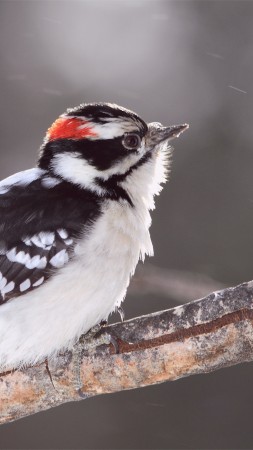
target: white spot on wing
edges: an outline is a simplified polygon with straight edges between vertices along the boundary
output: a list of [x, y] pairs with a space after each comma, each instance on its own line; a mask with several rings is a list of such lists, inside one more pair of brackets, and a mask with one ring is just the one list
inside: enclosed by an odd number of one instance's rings
[[73, 239], [69, 238], [70, 239], [66, 239], [65, 242], [66, 245], [72, 245], [73, 243]]
[[34, 283], [33, 282], [33, 287], [36, 287], [42, 284], [44, 280], [44, 277], [41, 277], [41, 278]]
[[55, 234], [52, 232], [42, 232], [38, 235], [40, 235], [41, 241], [45, 246], [51, 246], [53, 243], [55, 238]]
[[40, 232], [40, 233], [31, 237], [30, 241], [35, 245], [38, 247], [45, 249], [50, 249], [53, 244], [55, 238], [55, 234], [52, 232]]
[[3, 295], [4, 294], [11, 292], [14, 289], [15, 285], [16, 284], [12, 281], [10, 282], [4, 287], [2, 293], [3, 291]]
[[7, 252], [6, 257], [7, 255], [8, 260], [12, 262], [16, 262], [16, 247]]
[[16, 247], [12, 249], [6, 254], [6, 255], [9, 261], [12, 262], [20, 263], [21, 264], [26, 265], [26, 263], [28, 263], [30, 259], [30, 255], [25, 253], [24, 251], [19, 251], [21, 252], [16, 253]]
[[26, 263], [28, 263], [30, 259], [30, 255], [25, 253], [24, 251], [21, 251], [16, 254], [16, 261], [14, 262], [18, 262], [18, 263], [26, 265]]
[[56, 268], [60, 268], [61, 267], [68, 262], [68, 255], [65, 249], [64, 249], [59, 252], [53, 257], [52, 257], [50, 261], [49, 261], [52, 266]]
[[38, 255], [33, 256], [35, 257], [30, 258], [30, 260], [25, 264], [28, 269], [32, 269], [37, 268], [42, 269], [46, 267], [47, 262], [46, 257], [42, 257], [42, 258]]
[[25, 265], [26, 268], [31, 269], [38, 268], [42, 269], [46, 267], [47, 263], [47, 261], [46, 257], [40, 257], [38, 254], [33, 257], [23, 251], [16, 253], [16, 248], [12, 248], [6, 255], [9, 261], [12, 262], [19, 263]]
[[44, 248], [44, 244], [42, 243], [39, 235], [34, 235], [30, 240], [32, 243], [33, 244], [38, 247], [43, 248]]
[[45, 268], [47, 264], [47, 260], [46, 257], [42, 257], [39, 262], [37, 266], [38, 269], [43, 269]]
[[62, 239], [67, 239], [68, 235], [67, 231], [64, 229], [58, 229], [58, 231], [57, 229], [58, 233]]
[[30, 285], [31, 287], [31, 283], [30, 279], [26, 279], [23, 283], [20, 284], [20, 291], [22, 292], [28, 289], [29, 289]]
[[7, 279], [4, 277], [3, 276], [1, 272], [0, 275], [0, 290], [2, 290], [5, 286], [7, 282]]
[[25, 239], [22, 239], [23, 242], [28, 246], [32, 246], [32, 244], [31, 239], [27, 239], [29, 238]]

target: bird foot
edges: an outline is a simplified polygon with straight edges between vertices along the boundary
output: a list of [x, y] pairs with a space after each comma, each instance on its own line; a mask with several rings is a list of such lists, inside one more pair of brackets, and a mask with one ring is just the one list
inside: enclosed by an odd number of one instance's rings
[[107, 322], [103, 321], [104, 322], [93, 327], [85, 334], [81, 335], [78, 342], [74, 345], [73, 350], [73, 358], [74, 386], [79, 395], [83, 398], [87, 398], [89, 396], [82, 392], [82, 388], [83, 384], [81, 380], [81, 363], [82, 351], [85, 350], [90, 353], [98, 347], [102, 345], [108, 345], [112, 344], [116, 353], [119, 353], [119, 347], [116, 338], [104, 330], [103, 331], [103, 326], [107, 324]]

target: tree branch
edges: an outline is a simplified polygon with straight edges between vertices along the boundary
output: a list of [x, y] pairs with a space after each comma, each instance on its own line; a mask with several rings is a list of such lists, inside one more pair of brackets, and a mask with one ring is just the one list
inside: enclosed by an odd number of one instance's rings
[[[120, 353], [116, 354], [112, 345], [101, 345], [92, 352], [83, 349], [80, 356], [82, 392], [87, 397], [155, 384], [195, 374], [205, 373], [242, 362], [253, 360], [253, 281], [235, 287], [212, 293], [206, 297], [169, 310], [156, 313], [106, 327], [105, 330], [117, 338]], [[76, 370], [72, 352], [66, 352], [49, 363], [54, 386], [52, 384], [45, 364], [7, 373], [0, 374], [0, 423], [5, 423], [56, 406], [65, 402], [82, 399], [75, 388]]]

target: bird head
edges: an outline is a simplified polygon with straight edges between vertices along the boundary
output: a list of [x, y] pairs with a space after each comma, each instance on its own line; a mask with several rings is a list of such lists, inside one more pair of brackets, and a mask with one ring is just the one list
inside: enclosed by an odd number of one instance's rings
[[151, 159], [156, 157], [163, 144], [178, 136], [188, 128], [187, 124], [165, 127], [156, 122], [147, 124], [135, 113], [115, 104], [105, 103], [93, 103], [89, 104], [82, 104], [77, 107], [69, 109], [56, 120], [48, 130], [41, 150], [38, 165], [59, 177], [82, 187], [91, 189], [102, 195], [103, 191], [102, 184], [111, 179], [122, 181], [135, 169], [141, 166]]

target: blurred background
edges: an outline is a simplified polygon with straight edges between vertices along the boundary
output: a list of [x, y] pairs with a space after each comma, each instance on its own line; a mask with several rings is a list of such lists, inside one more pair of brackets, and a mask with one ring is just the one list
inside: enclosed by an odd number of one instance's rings
[[[252, 175], [253, 161], [253, 1], [212, 1], [112, 0], [52, 1], [0, 0], [1, 101], [1, 129], [0, 178], [33, 166], [46, 129], [66, 108], [83, 102], [100, 101], [116, 102], [139, 113], [147, 121], [158, 121], [165, 124], [190, 123], [190, 129], [174, 142], [173, 164], [170, 180], [156, 203], [151, 232], [156, 257], [146, 262], [153, 264], [141, 267], [124, 304], [127, 318], [171, 307], [194, 298], [195, 293], [187, 285], [188, 275], [199, 279], [203, 295], [216, 286], [230, 286], [253, 278], [253, 179]], [[77, 403], [71, 403], [0, 427], [0, 449], [228, 449], [253, 449], [253, 403], [253, 364], [245, 364], [206, 375], [196, 376], [165, 384], [98, 397]], [[145, 270], [163, 277], [153, 288], [145, 282]], [[160, 288], [164, 279], [177, 280], [179, 291]]]

